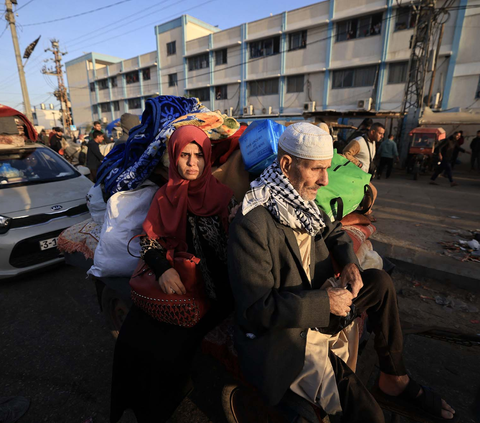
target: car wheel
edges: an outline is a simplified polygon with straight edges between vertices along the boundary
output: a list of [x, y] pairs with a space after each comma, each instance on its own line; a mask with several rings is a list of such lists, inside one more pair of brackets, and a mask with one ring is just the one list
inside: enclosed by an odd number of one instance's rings
[[115, 339], [117, 338], [121, 327], [128, 313], [129, 308], [123, 299], [113, 290], [108, 287], [105, 287], [102, 292], [102, 308], [106, 321], [108, 327], [112, 334]]

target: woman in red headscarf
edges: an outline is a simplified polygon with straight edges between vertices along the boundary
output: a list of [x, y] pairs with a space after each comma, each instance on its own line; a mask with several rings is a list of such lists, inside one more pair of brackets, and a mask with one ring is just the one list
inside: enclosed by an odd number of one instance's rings
[[111, 422], [118, 422], [125, 409], [132, 408], [139, 423], [148, 422], [166, 422], [191, 388], [190, 365], [196, 350], [205, 334], [233, 311], [233, 301], [228, 280], [227, 261], [227, 238], [229, 217], [236, 205], [231, 190], [211, 176], [211, 143], [206, 134], [199, 128], [185, 125], [174, 132], [168, 143], [168, 151], [170, 162], [168, 183], [158, 190], [143, 226], [146, 235], [141, 239], [142, 257], [154, 273], [163, 292], [170, 295], [185, 294], [185, 288], [176, 270], [171, 267], [166, 257], [166, 250], [186, 251], [198, 257], [207, 295], [212, 305], [206, 315], [192, 329], [156, 321], [134, 305], [122, 326], [115, 349], [112, 384], [111, 413]]

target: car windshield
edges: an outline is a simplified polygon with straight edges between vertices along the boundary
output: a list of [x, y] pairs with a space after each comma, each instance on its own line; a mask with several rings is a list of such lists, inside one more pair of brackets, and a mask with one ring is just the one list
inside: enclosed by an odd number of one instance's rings
[[435, 140], [435, 134], [414, 134], [413, 143], [413, 147], [429, 148], [433, 148], [433, 147]]
[[0, 189], [13, 186], [24, 185], [29, 185], [50, 182], [78, 177], [80, 174], [48, 148], [26, 148], [24, 149], [16, 149], [0, 150]]

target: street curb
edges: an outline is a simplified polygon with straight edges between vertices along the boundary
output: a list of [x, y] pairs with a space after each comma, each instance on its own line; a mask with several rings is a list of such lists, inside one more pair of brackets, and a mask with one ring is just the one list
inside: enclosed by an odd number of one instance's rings
[[385, 243], [371, 238], [374, 249], [380, 255], [389, 259], [401, 269], [415, 274], [422, 277], [428, 277], [447, 284], [452, 284], [463, 289], [475, 292], [480, 292], [480, 266], [475, 263], [457, 261], [453, 258], [427, 252]]

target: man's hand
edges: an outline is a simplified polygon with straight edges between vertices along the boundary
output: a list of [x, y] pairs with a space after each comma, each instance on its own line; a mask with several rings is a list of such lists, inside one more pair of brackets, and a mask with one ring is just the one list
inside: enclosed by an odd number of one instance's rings
[[359, 271], [357, 266], [352, 263], [348, 263], [344, 268], [340, 276], [340, 286], [343, 288], [347, 287], [347, 285], [351, 285], [351, 291], [353, 298], [357, 297], [359, 292], [363, 286], [363, 282]]
[[159, 284], [162, 291], [168, 295], [173, 294], [186, 295], [186, 290], [183, 284], [180, 279], [178, 272], [174, 269], [170, 268], [162, 274], [159, 280]]
[[351, 292], [343, 288], [335, 288], [331, 287], [327, 289], [327, 293], [329, 297], [330, 305], [330, 312], [335, 315], [339, 316], [344, 317], [349, 313], [351, 304], [352, 304], [353, 296]]

